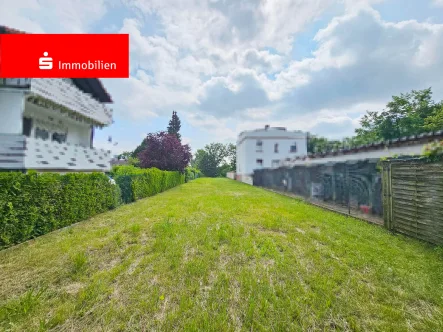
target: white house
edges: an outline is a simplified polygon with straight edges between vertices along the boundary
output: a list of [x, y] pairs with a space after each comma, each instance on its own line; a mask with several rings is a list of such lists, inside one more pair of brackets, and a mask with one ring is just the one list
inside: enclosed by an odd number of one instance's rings
[[307, 133], [299, 131], [289, 131], [285, 128], [281, 127], [273, 127], [265, 126], [265, 128], [249, 131], [245, 131], [239, 134], [237, 141], [237, 162], [236, 166], [237, 180], [252, 184], [252, 174], [255, 169], [268, 168], [274, 168], [279, 166], [282, 159], [290, 158], [292, 159], [298, 156], [303, 156], [307, 155]]
[[17, 78], [15, 79], [0, 79], [0, 170], [21, 170], [32, 169], [40, 171], [56, 171], [60, 172], [75, 171], [106, 171], [110, 169], [110, 164], [111, 152], [93, 148], [94, 129], [112, 124], [112, 111], [107, 105], [113, 101], [98, 79], [35, 79]]

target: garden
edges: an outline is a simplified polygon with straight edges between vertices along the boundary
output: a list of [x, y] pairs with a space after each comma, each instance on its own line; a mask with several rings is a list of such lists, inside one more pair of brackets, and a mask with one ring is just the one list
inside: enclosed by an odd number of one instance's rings
[[[394, 235], [380, 227], [309, 205], [301, 201], [227, 179], [201, 178], [172, 188], [154, 196], [137, 200], [10, 248], [0, 251], [0, 330], [17, 331], [73, 330], [78, 331], [105, 330], [128, 331], [162, 330], [246, 331], [259, 330], [312, 330], [397, 331], [416, 330], [443, 331], [443, 252], [440, 248], [399, 235]], [[130, 184], [136, 188], [132, 197], [139, 198], [139, 193], [151, 194], [135, 179]], [[98, 205], [104, 209], [113, 203], [105, 200]], [[99, 212], [95, 204], [91, 203], [90, 211]]]

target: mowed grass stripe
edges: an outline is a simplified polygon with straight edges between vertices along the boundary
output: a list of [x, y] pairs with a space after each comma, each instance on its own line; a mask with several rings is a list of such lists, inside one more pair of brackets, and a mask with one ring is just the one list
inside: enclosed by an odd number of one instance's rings
[[346, 330], [425, 330], [434, 331], [443, 330], [443, 253], [441, 249], [401, 236], [393, 236], [382, 228], [308, 205], [300, 201], [226, 179], [209, 179], [203, 178], [98, 216], [15, 247], [0, 252], [0, 330], [22, 331], [51, 330], [127, 330], [136, 331], [159, 330], [221, 331]]

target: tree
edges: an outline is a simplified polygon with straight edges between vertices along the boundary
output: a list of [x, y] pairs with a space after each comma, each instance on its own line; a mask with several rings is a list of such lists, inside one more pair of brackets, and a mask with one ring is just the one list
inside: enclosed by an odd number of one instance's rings
[[404, 136], [417, 135], [433, 128], [439, 128], [438, 114], [441, 104], [435, 104], [432, 98], [432, 90], [430, 88], [422, 90], [414, 90], [410, 93], [393, 96], [391, 101], [387, 104], [386, 109], [381, 112], [368, 112], [361, 120], [361, 128], [356, 129], [356, 141], [362, 144], [367, 144], [375, 141], [399, 138]]
[[146, 139], [147, 138], [143, 139], [140, 145], [138, 145], [132, 153], [132, 157], [135, 158], [139, 158], [139, 153], [146, 149], [147, 146]]
[[214, 156], [214, 155], [209, 154], [206, 150], [199, 149], [198, 151], [197, 149], [196, 161], [195, 165], [205, 176], [210, 177], [217, 177], [218, 175], [218, 165]]
[[425, 126], [426, 130], [433, 131], [438, 131], [443, 129], [443, 103], [441, 103], [434, 111], [432, 115], [425, 119]]
[[145, 140], [146, 144], [146, 148], [139, 153], [140, 165], [143, 168], [148, 168], [155, 167], [163, 170], [183, 172], [185, 168], [189, 163], [192, 156], [189, 145], [182, 145], [176, 135], [171, 134], [164, 132], [158, 132], [160, 133], [148, 134]]
[[176, 135], [179, 140], [181, 141], [181, 136], [179, 133], [181, 126], [181, 122], [177, 114], [177, 112], [173, 111], [172, 117], [167, 128], [168, 133], [174, 135]]
[[215, 162], [217, 162], [216, 163], [218, 167], [227, 156], [227, 151], [226, 146], [221, 143], [211, 143], [207, 145], [204, 148], [207, 153], [213, 157]]
[[236, 166], [236, 146], [231, 143], [225, 145], [221, 143], [212, 143], [207, 145], [202, 149], [197, 150], [194, 158], [191, 163], [192, 166], [197, 168], [201, 170], [204, 175], [210, 177], [217, 177], [221, 176], [225, 177], [227, 172], [235, 170]]
[[227, 156], [229, 163], [230, 168], [229, 171], [235, 171], [236, 169], [236, 145], [231, 143], [230, 143], [226, 145]]
[[132, 156], [132, 152], [129, 152], [125, 151], [123, 152], [117, 156], [117, 159], [120, 160], [127, 160]]

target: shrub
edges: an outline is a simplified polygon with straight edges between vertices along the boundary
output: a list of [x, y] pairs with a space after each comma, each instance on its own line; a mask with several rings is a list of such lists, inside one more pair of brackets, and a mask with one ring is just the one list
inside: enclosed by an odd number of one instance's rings
[[42, 173], [30, 172], [26, 174], [18, 172], [1, 172], [0, 177], [0, 247], [4, 247], [15, 243], [19, 243], [82, 220], [116, 207], [121, 203], [119, 187], [110, 183], [109, 178], [101, 173], [86, 174], [82, 173], [73, 173], [62, 175], [55, 173]]
[[425, 146], [423, 153], [424, 156], [430, 161], [439, 161], [443, 160], [443, 140], [439, 142], [434, 142], [429, 144]]
[[200, 170], [196, 168], [192, 167], [187, 167], [185, 170], [185, 181], [186, 183], [190, 181], [198, 178], [203, 176]]
[[125, 203], [132, 202], [139, 199], [151, 196], [184, 183], [185, 176], [176, 171], [162, 171], [156, 168], [142, 169], [132, 166], [121, 166], [114, 169], [113, 172], [115, 179], [121, 190], [122, 194], [122, 198]]

